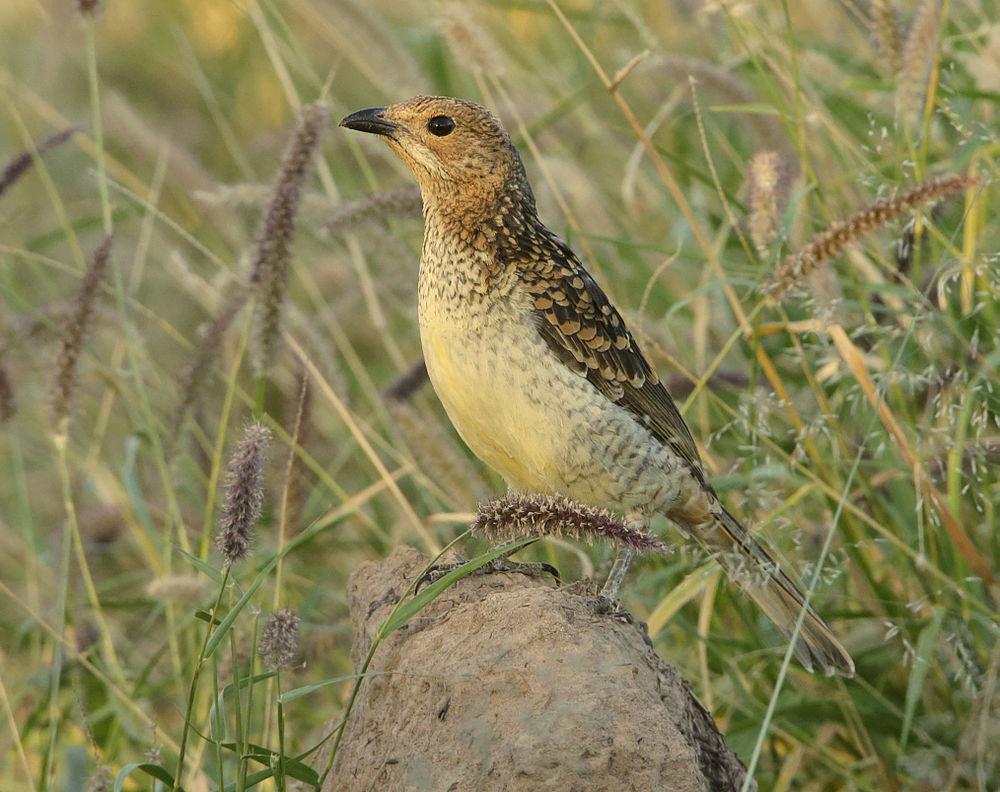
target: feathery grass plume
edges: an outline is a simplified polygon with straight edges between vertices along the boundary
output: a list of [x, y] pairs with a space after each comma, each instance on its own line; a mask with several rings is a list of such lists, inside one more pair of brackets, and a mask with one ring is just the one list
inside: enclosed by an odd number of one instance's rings
[[769, 281], [763, 287], [763, 291], [777, 301], [781, 299], [818, 265], [839, 255], [848, 244], [860, 236], [885, 224], [895, 216], [909, 209], [965, 188], [975, 182], [975, 178], [957, 175], [930, 180], [908, 191], [888, 199], [881, 199], [841, 221], [837, 221], [815, 237], [801, 250], [786, 257], [776, 269]]
[[97, 247], [83, 276], [78, 290], [73, 300], [72, 308], [62, 331], [51, 400], [54, 418], [57, 427], [67, 418], [76, 384], [78, 360], [90, 325], [97, 293], [109, 268], [112, 239], [108, 234]]
[[271, 431], [261, 424], [251, 423], [246, 428], [229, 461], [224, 483], [225, 492], [216, 542], [228, 565], [243, 558], [249, 553], [256, 524], [260, 517], [264, 496], [263, 474], [267, 447], [271, 438]]
[[900, 66], [901, 44], [896, 9], [892, 0], [872, 0], [870, 11], [870, 21], [873, 34], [880, 59], [880, 66], [883, 72], [893, 77], [898, 73]]
[[87, 792], [112, 792], [115, 786], [113, 773], [111, 767], [107, 765], [99, 765], [89, 779], [87, 785]]
[[385, 406], [389, 415], [414, 458], [420, 470], [444, 492], [457, 501], [486, 498], [489, 489], [469, 458], [456, 446], [455, 442], [438, 421], [430, 419], [408, 401], [388, 400]]
[[16, 402], [11, 378], [7, 368], [2, 359], [2, 351], [0, 351], [0, 423], [10, 420], [16, 414]]
[[300, 619], [296, 613], [290, 609], [286, 608], [274, 612], [262, 630], [258, 651], [268, 669], [273, 670], [288, 669], [296, 659], [298, 654], [299, 638], [298, 632], [300, 623]]
[[[239, 209], [246, 208], [259, 209], [268, 204], [272, 196], [273, 189], [271, 185], [246, 183], [224, 185], [215, 185], [210, 189], [194, 190], [193, 198], [204, 206], [212, 208]], [[332, 200], [325, 195], [315, 192], [306, 192], [302, 194], [300, 211], [303, 216], [307, 216], [310, 222], [321, 225], [333, 214], [337, 212], [341, 204]]]
[[926, 91], [929, 72], [935, 58], [943, 19], [943, 0], [924, 0], [919, 7], [902, 48], [896, 95], [896, 106], [898, 118], [912, 123], [919, 118]]
[[145, 591], [151, 599], [179, 602], [193, 605], [201, 602], [208, 592], [208, 582], [206, 578], [193, 575], [166, 575], [154, 579], [147, 584]]
[[[32, 166], [34, 159], [31, 151], [25, 151], [14, 156], [0, 172], [0, 197]], [[39, 156], [61, 145], [71, 138], [74, 133], [78, 131], [78, 127], [73, 126], [51, 135], [37, 145], [35, 150]]]
[[671, 552], [668, 545], [650, 534], [629, 524], [623, 519], [606, 510], [588, 506], [558, 495], [530, 494], [512, 492], [502, 497], [479, 505], [477, 516], [471, 527], [474, 532], [480, 533], [493, 542], [533, 535], [551, 535], [566, 536], [591, 542], [597, 539], [603, 539], [641, 551]]
[[262, 376], [273, 358], [278, 338], [281, 312], [291, 259], [291, 245], [295, 230], [297, 215], [301, 199], [302, 187], [328, 115], [327, 107], [319, 102], [303, 107], [298, 126], [284, 156], [273, 190], [272, 197], [258, 232], [254, 258], [251, 266], [250, 281], [258, 290], [256, 307], [254, 364], [258, 378]]
[[172, 456], [176, 442], [180, 435], [186, 416], [197, 401], [213, 361], [221, 345], [227, 330], [248, 300], [250, 295], [250, 287], [244, 283], [239, 283], [231, 289], [214, 319], [202, 328], [192, 361], [180, 377], [179, 389], [182, 395], [181, 400], [175, 411], [167, 441], [166, 453], [168, 457]]
[[428, 380], [428, 375], [425, 358], [421, 357], [391, 383], [383, 392], [385, 399], [393, 401], [408, 401], [412, 395], [418, 391]]
[[441, 28], [445, 39], [451, 50], [456, 62], [494, 74], [501, 74], [503, 70], [498, 67], [502, 60], [488, 34], [475, 20], [469, 12], [466, 3], [449, 2], [444, 5], [441, 12]]
[[790, 184], [790, 169], [779, 152], [772, 150], [763, 150], [755, 153], [750, 162], [748, 170], [748, 197], [750, 210], [748, 228], [752, 241], [759, 252], [764, 256], [777, 234], [779, 221], [787, 203]]
[[393, 217], [420, 217], [422, 210], [421, 194], [418, 187], [406, 187], [373, 194], [361, 199], [343, 204], [324, 222], [323, 228], [332, 234], [342, 233], [353, 230], [358, 225], [365, 222], [382, 222]]

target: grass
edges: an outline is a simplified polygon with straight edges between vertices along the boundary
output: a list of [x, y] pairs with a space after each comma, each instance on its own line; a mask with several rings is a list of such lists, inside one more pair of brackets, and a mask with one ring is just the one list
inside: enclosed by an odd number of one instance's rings
[[[123, 788], [145, 788], [147, 771], [168, 787], [185, 741], [185, 784], [243, 788], [325, 771], [305, 755], [342, 716], [363, 680], [353, 675], [345, 585], [353, 568], [406, 542], [432, 555], [462, 533], [478, 499], [503, 485], [463, 448], [428, 387], [390, 386], [420, 358], [414, 296], [421, 227], [410, 192], [369, 200], [412, 183], [378, 142], [326, 127], [306, 171], [283, 270], [267, 355], [258, 356], [255, 309], [240, 298], [260, 226], [301, 109], [321, 101], [330, 116], [423, 93], [457, 94], [495, 107], [523, 152], [544, 219], [571, 242], [637, 329], [664, 379], [673, 384], [725, 501], [779, 549], [854, 655], [859, 673], [850, 681], [812, 677], [788, 662], [783, 641], [711, 565], [687, 553], [642, 560], [625, 583], [625, 604], [648, 624], [657, 650], [690, 680], [764, 790], [989, 790], [1000, 784], [997, 597], [1000, 485], [1000, 224], [997, 220], [1000, 89], [996, 77], [998, 10], [995, 1], [894, 3], [846, 3], [471, 2], [434, 5], [320, 0], [113, 3], [85, 22], [66, 4], [0, 3], [0, 167], [13, 163], [0, 179], [0, 709], [0, 787], [80, 790], [131, 769]], [[227, 458], [252, 417], [274, 434], [252, 555], [224, 570], [214, 540]], [[952, 175], [975, 177], [948, 197], [907, 211], [796, 270], [797, 253], [824, 248], [823, 229], [923, 183]], [[65, 427], [54, 422], [50, 399], [76, 295], [95, 251], [112, 231], [110, 267], [94, 291], [72, 376]], [[254, 650], [270, 614], [287, 606], [301, 618], [300, 663], [273, 676]], [[608, 550], [548, 537], [521, 554], [555, 564], [570, 579], [607, 563]], [[192, 676], [208, 644], [187, 737], [181, 738]], [[792, 290], [779, 301], [764, 295], [776, 272]], [[204, 356], [200, 387], [190, 399], [185, 374]], [[471, 556], [487, 543], [463, 539]]]

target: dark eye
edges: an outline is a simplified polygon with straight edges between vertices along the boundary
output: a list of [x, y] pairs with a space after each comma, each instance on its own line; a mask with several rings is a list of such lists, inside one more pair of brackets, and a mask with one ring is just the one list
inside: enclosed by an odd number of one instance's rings
[[444, 115], [439, 115], [430, 119], [427, 125], [428, 130], [436, 136], [442, 137], [451, 133], [455, 127], [455, 123], [452, 118]]

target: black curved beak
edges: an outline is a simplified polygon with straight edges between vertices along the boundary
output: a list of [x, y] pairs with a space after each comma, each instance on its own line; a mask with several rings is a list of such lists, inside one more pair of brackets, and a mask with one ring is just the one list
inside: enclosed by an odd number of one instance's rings
[[398, 128], [396, 124], [384, 118], [383, 114], [386, 108], [382, 107], [374, 107], [360, 110], [352, 113], [341, 120], [340, 126], [358, 131], [375, 134], [389, 136]]

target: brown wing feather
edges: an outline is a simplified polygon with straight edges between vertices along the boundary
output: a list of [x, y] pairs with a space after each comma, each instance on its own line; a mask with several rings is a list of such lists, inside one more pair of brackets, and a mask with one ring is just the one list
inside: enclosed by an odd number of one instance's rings
[[670, 395], [643, 354], [619, 313], [573, 253], [561, 240], [549, 234], [534, 240], [539, 252], [529, 260], [521, 259], [517, 264], [522, 280], [533, 299], [540, 333], [554, 353], [570, 368], [584, 376], [603, 394], [626, 409], [661, 442], [667, 445], [688, 463], [696, 477], [707, 486], [699, 455], [693, 438]]

